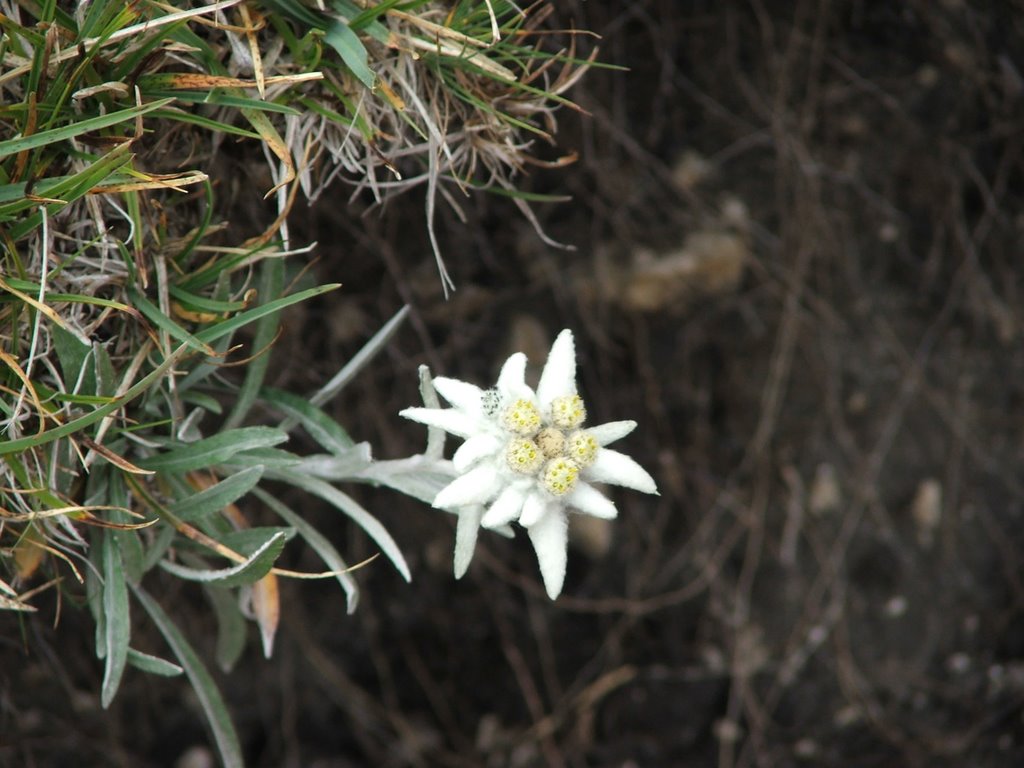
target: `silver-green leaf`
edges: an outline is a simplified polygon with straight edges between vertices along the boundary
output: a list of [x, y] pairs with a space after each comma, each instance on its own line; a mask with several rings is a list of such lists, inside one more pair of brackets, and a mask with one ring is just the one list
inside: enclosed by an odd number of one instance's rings
[[406, 581], [411, 581], [411, 574], [407, 564], [396, 543], [384, 527], [374, 516], [346, 494], [324, 481], [297, 473], [275, 473], [274, 478], [288, 483], [315, 495], [328, 502], [350, 518], [358, 525], [378, 544], [385, 555], [389, 558]]
[[113, 531], [107, 531], [102, 546], [103, 576], [104, 576], [102, 609], [105, 619], [103, 640], [105, 647], [105, 668], [101, 691], [101, 704], [104, 709], [108, 707], [117, 692], [124, 670], [128, 654], [130, 635], [130, 618], [127, 588], [120, 549], [117, 545]]
[[256, 489], [253, 494], [262, 501], [291, 526], [295, 528], [299, 534], [317, 553], [331, 570], [336, 572], [336, 576], [346, 595], [348, 613], [353, 613], [358, 605], [359, 591], [353, 578], [347, 572], [348, 566], [331, 542], [303, 518], [270, 494], [260, 489]]
[[185, 522], [193, 522], [220, 511], [252, 490], [259, 482], [262, 477], [264, 469], [262, 465], [257, 465], [228, 476], [214, 485], [192, 495], [174, 502], [168, 509]]
[[127, 663], [140, 670], [148, 673], [166, 677], [180, 676], [184, 671], [182, 667], [159, 657], [144, 653], [132, 648], [128, 648]]
[[226, 462], [237, 454], [255, 449], [271, 447], [287, 441], [288, 437], [286, 433], [274, 428], [260, 426], [229, 430], [208, 438], [176, 448], [162, 454], [137, 462], [140, 468], [173, 473], [182, 473], [206, 468]]
[[134, 586], [133, 590], [137, 599], [151, 617], [184, 669], [203, 709], [212, 730], [224, 768], [244, 768], [244, 761], [239, 740], [223, 699], [214, 681], [194, 650], [177, 627], [153, 598], [140, 587]]
[[253, 583], [267, 574], [280, 554], [289, 536], [282, 532], [276, 532], [249, 557], [243, 562], [229, 568], [221, 569], [196, 569], [166, 560], [160, 562], [161, 568], [179, 577], [187, 580], [214, 584], [224, 587], [231, 587]]

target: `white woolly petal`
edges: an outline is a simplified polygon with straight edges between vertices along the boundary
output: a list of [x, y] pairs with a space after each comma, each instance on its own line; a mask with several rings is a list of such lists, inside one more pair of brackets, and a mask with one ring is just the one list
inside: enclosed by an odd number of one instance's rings
[[554, 506], [550, 511], [527, 530], [536, 552], [541, 573], [548, 596], [553, 600], [560, 594], [564, 581], [567, 557], [567, 517], [564, 510]]
[[576, 393], [576, 364], [574, 340], [571, 330], [565, 329], [558, 336], [552, 346], [538, 385], [537, 394], [539, 401], [546, 406], [556, 398]]
[[520, 524], [527, 528], [534, 525], [544, 516], [548, 509], [561, 506], [561, 502], [555, 501], [541, 493], [536, 491], [531, 493], [526, 497], [519, 520]]
[[565, 499], [565, 504], [585, 514], [604, 519], [613, 519], [618, 516], [615, 504], [594, 487], [585, 483], [580, 483]]
[[463, 473], [479, 460], [495, 454], [500, 450], [503, 442], [493, 435], [484, 434], [471, 436], [455, 451], [452, 461], [455, 469], [458, 473]]
[[483, 507], [479, 505], [472, 505], [461, 509], [458, 513], [454, 559], [454, 574], [456, 579], [460, 579], [466, 572], [474, 554], [481, 518], [483, 514]]
[[512, 392], [517, 393], [526, 388], [525, 380], [526, 356], [522, 353], [515, 353], [509, 357], [503, 366], [499, 375], [496, 386], [500, 392]]
[[610, 449], [602, 448], [598, 452], [593, 464], [583, 470], [583, 474], [586, 480], [592, 482], [602, 482], [614, 484], [633, 489], [646, 493], [657, 494], [656, 484], [652, 477], [636, 462], [626, 455]]
[[636, 428], [637, 424], [635, 421], [628, 420], [607, 423], [588, 428], [587, 430], [594, 438], [601, 447], [605, 446], [628, 435]]
[[495, 468], [488, 463], [475, 468], [460, 476], [440, 491], [434, 500], [433, 507], [452, 510], [465, 506], [475, 504], [484, 504], [491, 500], [500, 488], [501, 480]]
[[456, 436], [467, 438], [485, 430], [487, 425], [483, 423], [480, 419], [474, 418], [457, 409], [439, 409], [419, 407], [402, 409], [399, 415], [414, 421], [430, 426], [438, 427]]
[[506, 538], [514, 538], [515, 534], [513, 528], [509, 525], [504, 525], [488, 530], [492, 530], [497, 533]]
[[526, 497], [525, 489], [521, 485], [515, 484], [505, 488], [482, 517], [482, 526], [489, 528], [497, 528], [508, 524], [518, 519]]
[[482, 410], [482, 399], [483, 393], [481, 389], [473, 384], [450, 378], [442, 377], [433, 378], [433, 384], [438, 393], [454, 406], [472, 415], [480, 414]]

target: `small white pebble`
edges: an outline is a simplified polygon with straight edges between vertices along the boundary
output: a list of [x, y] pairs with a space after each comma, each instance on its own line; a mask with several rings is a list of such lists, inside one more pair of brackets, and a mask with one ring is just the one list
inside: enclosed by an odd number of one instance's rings
[[187, 749], [178, 759], [174, 764], [174, 768], [215, 768], [216, 763], [214, 759], [213, 755], [207, 747], [200, 745], [196, 745]]
[[939, 481], [933, 478], [929, 478], [922, 481], [919, 485], [911, 505], [911, 515], [917, 527], [917, 536], [919, 544], [925, 549], [929, 549], [933, 545], [935, 532], [941, 521], [942, 509], [942, 487]]
[[861, 712], [855, 705], [849, 705], [838, 710], [833, 717], [833, 721], [836, 726], [842, 728], [850, 726], [861, 720], [862, 716]]
[[713, 727], [713, 732], [716, 738], [720, 741], [728, 743], [734, 743], [739, 740], [742, 734], [742, 728], [733, 720], [725, 718], [716, 721]]
[[884, 609], [886, 616], [890, 618], [898, 618], [904, 615], [906, 612], [908, 604], [906, 598], [902, 595], [898, 595], [889, 599], [886, 603]]
[[971, 658], [966, 654], [961, 652], [953, 654], [947, 659], [947, 668], [952, 672], [956, 674], [964, 674], [971, 668]]
[[794, 753], [798, 758], [805, 759], [813, 759], [817, 757], [819, 753], [819, 745], [812, 739], [804, 738], [797, 741], [794, 745]]
[[841, 492], [836, 471], [833, 465], [827, 463], [823, 463], [818, 465], [811, 483], [808, 499], [808, 506], [811, 513], [820, 516], [838, 509], [842, 502]]

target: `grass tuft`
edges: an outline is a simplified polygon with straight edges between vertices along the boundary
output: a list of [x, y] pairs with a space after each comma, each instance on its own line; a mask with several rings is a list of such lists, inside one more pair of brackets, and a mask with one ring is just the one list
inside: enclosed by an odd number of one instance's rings
[[[364, 529], [407, 580], [411, 575], [396, 545], [379, 521], [330, 482], [365, 479], [371, 453], [318, 408], [379, 350], [401, 318], [386, 327], [313, 401], [265, 388], [264, 381], [282, 310], [339, 286], [311, 286], [300, 263], [308, 248], [291, 244], [286, 219], [299, 194], [314, 202], [333, 184], [348, 183], [353, 197], [365, 191], [381, 202], [418, 185], [427, 187], [426, 223], [446, 292], [453, 287], [432, 226], [439, 198], [458, 209], [458, 197], [482, 189], [511, 195], [530, 219], [529, 198], [515, 187], [537, 141], [551, 142], [566, 92], [594, 60], [575, 55], [576, 34], [564, 33], [568, 46], [552, 52], [543, 30], [553, 6], [539, 2], [525, 11], [504, 0], [305, 2], [282, 0], [175, 3], [98, 0], [81, 4], [0, 0], [0, 565], [0, 609], [32, 611], [31, 597], [43, 590], [83, 590], [97, 624], [97, 655], [105, 664], [100, 701], [107, 707], [129, 667], [188, 676], [201, 696], [226, 764], [239, 763], [238, 743], [205, 667], [160, 605], [157, 591], [166, 574], [202, 583], [225, 632], [220, 660], [237, 658], [237, 621], [224, 615], [230, 591], [249, 590], [267, 652], [278, 622], [276, 577], [337, 577], [354, 609], [357, 588], [335, 546], [261, 484], [289, 483], [333, 506]], [[272, 182], [260, 193], [277, 203], [277, 214], [255, 238], [233, 242], [219, 202], [214, 156], [226, 141], [267, 164]], [[131, 647], [132, 606], [141, 606], [169, 642], [176, 664]], [[325, 573], [295, 573], [274, 564], [293, 535], [304, 540], [328, 564]], [[300, 423], [324, 448], [315, 462], [282, 448]], [[253, 492], [281, 525], [253, 525], [234, 503]], [[250, 422], [256, 403], [283, 415], [279, 428]], [[240, 384], [224, 376], [229, 366], [241, 368]]]

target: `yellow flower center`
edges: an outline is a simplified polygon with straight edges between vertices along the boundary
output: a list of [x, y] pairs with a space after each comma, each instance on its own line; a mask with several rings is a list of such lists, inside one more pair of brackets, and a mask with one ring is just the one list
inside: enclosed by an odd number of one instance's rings
[[595, 438], [588, 432], [584, 430], [580, 430], [573, 433], [568, 437], [567, 444], [566, 454], [576, 462], [581, 468], [585, 468], [593, 463], [599, 450], [599, 446]]
[[533, 474], [539, 469], [543, 461], [543, 457], [540, 450], [535, 442], [526, 438], [515, 438], [509, 442], [506, 448], [505, 455], [507, 466], [515, 472], [528, 475]]
[[508, 431], [524, 436], [536, 434], [541, 424], [541, 414], [535, 405], [527, 399], [519, 399], [504, 409], [501, 415], [501, 423]]
[[583, 400], [576, 394], [556, 398], [551, 402], [552, 422], [561, 428], [573, 429], [582, 425], [586, 418], [586, 410]]
[[573, 489], [577, 482], [580, 469], [579, 465], [571, 459], [565, 458], [556, 458], [548, 461], [543, 470], [541, 478], [542, 483], [549, 492], [556, 496], [564, 495]]

